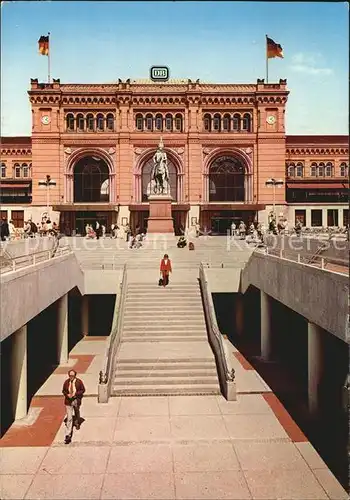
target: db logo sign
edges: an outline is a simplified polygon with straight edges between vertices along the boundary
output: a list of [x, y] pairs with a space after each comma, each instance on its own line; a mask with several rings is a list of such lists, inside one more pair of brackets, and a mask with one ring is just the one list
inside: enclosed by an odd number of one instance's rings
[[169, 68], [165, 66], [152, 66], [150, 69], [150, 77], [152, 81], [167, 81], [169, 78]]

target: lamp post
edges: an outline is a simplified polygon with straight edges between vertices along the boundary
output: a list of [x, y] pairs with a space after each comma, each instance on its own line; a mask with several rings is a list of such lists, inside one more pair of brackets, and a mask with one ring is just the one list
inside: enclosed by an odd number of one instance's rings
[[38, 185], [41, 186], [45, 186], [46, 188], [46, 198], [47, 214], [49, 211], [49, 202], [50, 204], [49, 196], [49, 192], [50, 186], [56, 186], [56, 182], [52, 180], [50, 175], [46, 175], [46, 180], [44, 181], [39, 181]]
[[275, 219], [275, 204], [276, 186], [282, 187], [284, 183], [282, 179], [278, 179], [270, 178], [265, 183], [266, 186], [268, 187], [272, 186], [273, 188], [273, 213]]

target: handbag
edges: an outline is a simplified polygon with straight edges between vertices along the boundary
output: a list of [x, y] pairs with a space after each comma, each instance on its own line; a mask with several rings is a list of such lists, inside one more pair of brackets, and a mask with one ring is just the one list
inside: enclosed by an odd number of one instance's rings
[[158, 286], [163, 286], [163, 278], [160, 278], [158, 282]]

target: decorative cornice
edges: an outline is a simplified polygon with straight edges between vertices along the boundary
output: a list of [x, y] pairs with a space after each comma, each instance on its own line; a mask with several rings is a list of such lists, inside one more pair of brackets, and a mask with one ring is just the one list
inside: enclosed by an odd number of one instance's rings
[[88, 145], [93, 145], [96, 147], [113, 147], [111, 143], [115, 144], [116, 141], [108, 140], [105, 139], [104, 141], [99, 140], [95, 139], [87, 140], [89, 139], [74, 139], [68, 138], [70, 139], [65, 139], [65, 141], [64, 142], [69, 144], [68, 148], [71, 146], [75, 146], [82, 147]]
[[320, 156], [331, 155], [349, 155], [349, 148], [329, 148], [307, 147], [305, 148], [286, 148], [286, 155], [311, 155], [315, 156], [320, 155]]
[[32, 155], [32, 151], [31, 149], [17, 148], [2, 148], [1, 151], [1, 155], [12, 156], [30, 156]]

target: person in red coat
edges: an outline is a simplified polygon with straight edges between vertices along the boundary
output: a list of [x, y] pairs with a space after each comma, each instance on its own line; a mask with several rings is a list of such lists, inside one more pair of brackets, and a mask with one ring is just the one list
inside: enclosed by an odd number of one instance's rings
[[165, 254], [160, 264], [160, 272], [162, 277], [163, 283], [163, 287], [165, 287], [169, 282], [169, 275], [172, 271], [171, 261], [170, 260], [168, 256], [168, 254]]
[[83, 382], [76, 376], [77, 372], [74, 370], [70, 370], [68, 373], [69, 378], [64, 382], [62, 392], [65, 397], [66, 417], [66, 430], [65, 443], [69, 444], [71, 441], [73, 430], [73, 410], [74, 412], [74, 424], [77, 430], [80, 428], [80, 408], [82, 399], [85, 389]]

